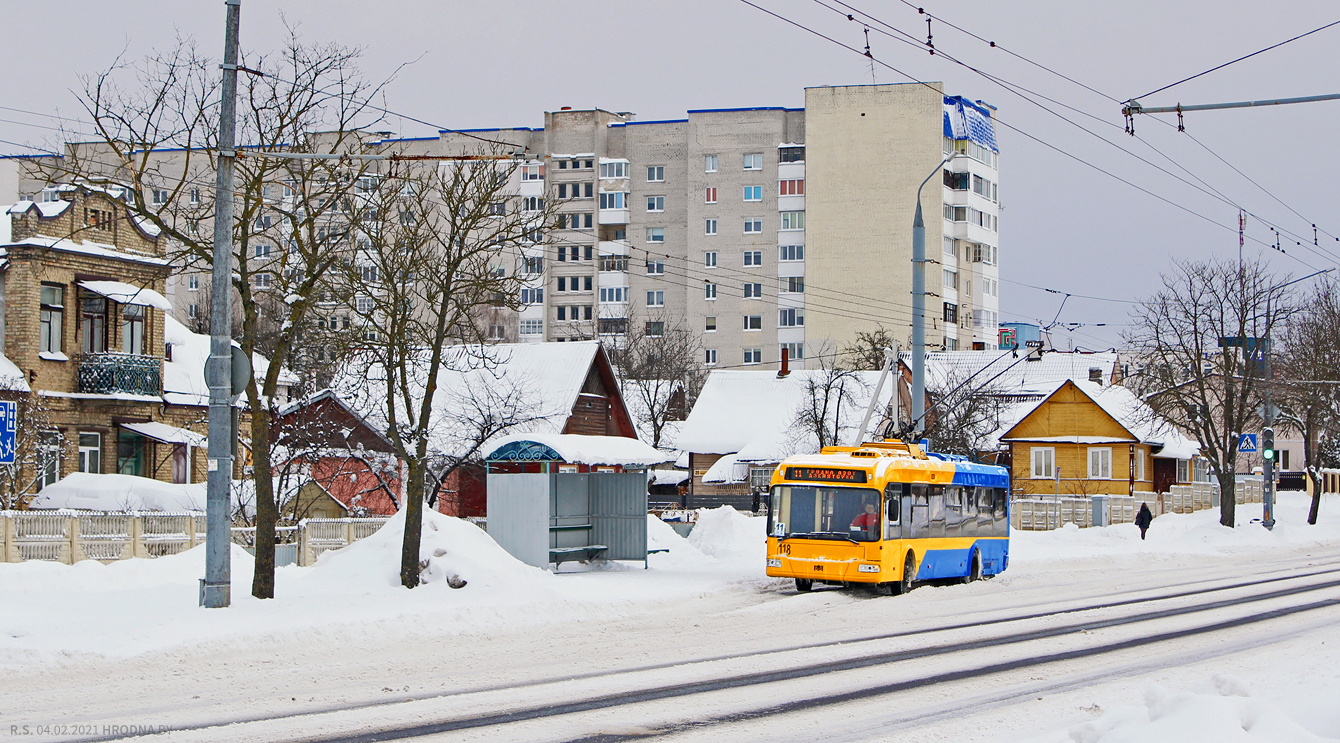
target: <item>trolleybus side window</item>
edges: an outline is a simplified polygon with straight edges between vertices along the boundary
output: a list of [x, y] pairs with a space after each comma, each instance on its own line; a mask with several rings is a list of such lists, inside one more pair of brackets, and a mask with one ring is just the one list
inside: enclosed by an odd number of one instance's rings
[[929, 489], [930, 515], [930, 537], [945, 537], [945, 487], [941, 485], [930, 485]]
[[928, 486], [924, 484], [914, 484], [910, 486], [912, 503], [910, 531], [906, 538], [923, 538], [929, 536], [929, 503]]

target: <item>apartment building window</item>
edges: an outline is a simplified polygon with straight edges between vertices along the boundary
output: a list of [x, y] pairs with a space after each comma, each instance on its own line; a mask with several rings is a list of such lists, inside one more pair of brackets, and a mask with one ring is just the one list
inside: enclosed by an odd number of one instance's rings
[[646, 307], [664, 307], [664, 290], [656, 290], [654, 291], [647, 291], [646, 296]]
[[715, 366], [717, 363], [717, 353], [716, 349], [704, 349], [704, 364], [707, 366]]
[[196, 319], [199, 315], [199, 304], [192, 304], [188, 305], [188, 319]]
[[953, 206], [948, 204], [944, 204], [944, 211], [943, 216], [945, 220], [953, 222], [968, 222], [968, 217], [969, 207], [963, 206]]
[[62, 343], [64, 308], [63, 302], [65, 291], [64, 286], [43, 284], [40, 289], [40, 315], [39, 338], [39, 352], [55, 354], [61, 353]]
[[122, 309], [122, 324], [121, 328], [122, 340], [122, 353], [134, 355], [143, 355], [145, 352], [146, 312], [144, 307], [139, 305], [124, 305]]
[[804, 342], [795, 342], [793, 343], [782, 343], [779, 347], [779, 362], [781, 359], [781, 351], [786, 350], [788, 359], [792, 361], [804, 359]]
[[[566, 292], [568, 284], [567, 285], [568, 278], [563, 276], [557, 277], [557, 292]], [[576, 287], [576, 277], [574, 277], [573, 286], [574, 291]]]
[[804, 179], [790, 179], [779, 181], [779, 195], [784, 196], [795, 196], [804, 195]]
[[626, 193], [621, 191], [615, 192], [601, 192], [599, 198], [599, 209], [626, 209]]
[[665, 240], [664, 233], [664, 229], [658, 227], [656, 228], [647, 228], [646, 233], [646, 242], [651, 243], [663, 243]]
[[272, 277], [270, 273], [266, 272], [258, 272], [253, 277], [253, 286], [257, 289], [269, 289], [272, 285]]
[[951, 237], [945, 236], [943, 239], [943, 251], [945, 255], [957, 257], [957, 241]]
[[628, 287], [602, 287], [600, 290], [600, 301], [603, 303], [627, 303], [629, 300]]
[[502, 340], [505, 336], [505, 327], [502, 325], [498, 325], [494, 324], [489, 326], [487, 338], [491, 340]]
[[762, 315], [745, 315], [743, 318], [743, 329], [746, 331], [758, 331], [762, 329]]
[[714, 316], [705, 316], [705, 332], [716, 332], [717, 328], [717, 318]]
[[779, 159], [781, 163], [804, 162], [804, 155], [805, 149], [802, 144], [801, 146], [779, 147]]
[[532, 275], [541, 274], [543, 271], [543, 264], [544, 260], [542, 256], [528, 256], [523, 258], [523, 273]]
[[544, 207], [544, 201], [542, 197], [533, 196], [531, 197], [524, 197], [522, 200], [522, 210], [531, 212], [538, 211], [542, 211]]
[[600, 318], [598, 322], [598, 332], [607, 335], [626, 335], [628, 326], [628, 318]]
[[665, 179], [664, 175], [665, 169], [664, 165], [647, 166], [647, 178], [648, 182], [663, 182]]
[[801, 211], [795, 211], [791, 212], [781, 212], [781, 230], [804, 230], [804, 222], [805, 212]]
[[355, 307], [357, 314], [366, 315], [371, 313], [373, 309], [373, 302], [371, 297], [363, 295], [359, 295], [355, 301]]
[[744, 251], [743, 257], [744, 263], [743, 265], [747, 267], [756, 267], [762, 265], [761, 256], [761, 251]]
[[665, 207], [665, 197], [663, 196], [647, 196], [647, 212], [663, 212]]
[[743, 200], [746, 202], [757, 202], [762, 201], [762, 186], [745, 186]]
[[743, 170], [762, 170], [762, 153], [752, 153], [743, 155]]
[[587, 245], [583, 247], [583, 254], [584, 252], [583, 260], [587, 261], [591, 261], [593, 257], [593, 245]]
[[1030, 452], [1031, 460], [1031, 479], [1053, 479], [1054, 475], [1055, 451], [1054, 447], [1032, 447]]
[[101, 434], [94, 432], [79, 432], [78, 459], [78, 471], [88, 473], [97, 474], [101, 473]]
[[[563, 306], [558, 306], [556, 309], [556, 319], [560, 321], [565, 321], [567, 318], [567, 307]], [[573, 320], [577, 319], [574, 306], [574, 311]]]
[[200, 189], [195, 188], [190, 190], [189, 195], [189, 201], [190, 205], [198, 205], [200, 202]]
[[757, 299], [762, 298], [761, 283], [745, 283], [743, 286], [743, 294], [744, 298], [748, 299], [752, 298]]
[[188, 291], [198, 291], [199, 287], [199, 277], [195, 275], [190, 275], [192, 276], [188, 276]]
[[744, 234], [756, 234], [762, 232], [762, 218], [746, 218], [744, 221]]
[[628, 272], [629, 257], [624, 256], [602, 255], [600, 259], [600, 271], [605, 272]]
[[[573, 183], [569, 184], [558, 184], [558, 194], [560, 198], [592, 198], [593, 194], [593, 184], [589, 183]], [[585, 192], [584, 197], [582, 193], [583, 187]]]
[[958, 288], [958, 275], [957, 271], [947, 269], [943, 269], [943, 288], [957, 290]]
[[779, 327], [799, 327], [804, 325], [804, 310], [800, 308], [784, 308], [779, 310]]
[[965, 279], [963, 285], [963, 289], [965, 296], [972, 296], [972, 283], [971, 279]]
[[[375, 266], [368, 266], [366, 265], [361, 267], [361, 275], [363, 283], [374, 283], [378, 281], [378, 268]], [[499, 267], [496, 271], [502, 271]]]
[[705, 172], [710, 173], [715, 173], [718, 169], [718, 156], [714, 154], [709, 154], [704, 156], [705, 162]]
[[958, 320], [958, 305], [953, 303], [945, 302], [943, 304], [943, 322], [950, 324], [957, 324]]
[[520, 300], [521, 304], [526, 305], [543, 304], [543, 287], [539, 288], [524, 288], [520, 290]]
[[272, 224], [272, 219], [271, 215], [262, 215], [255, 220], [255, 229], [258, 231], [266, 230], [270, 228]]
[[520, 320], [519, 329], [520, 335], [539, 335], [543, 333], [543, 321], [538, 319]]
[[522, 167], [522, 181], [536, 181], [544, 179], [544, 165], [528, 165]]
[[1088, 479], [1111, 479], [1112, 471], [1112, 449], [1108, 447], [1090, 447], [1088, 451]]
[[949, 351], [955, 351], [959, 350], [958, 341], [956, 338], [944, 338], [944, 350]]
[[629, 163], [625, 161], [618, 162], [600, 163], [600, 178], [604, 179], [617, 178], [628, 178], [630, 174], [630, 167]]
[[779, 261], [804, 261], [804, 245], [784, 245], [779, 247]]
[[[560, 245], [557, 249], [557, 258], [558, 262], [567, 262], [567, 246]], [[577, 255], [575, 251], [576, 246], [574, 246], [573, 260], [577, 260]]]
[[704, 266], [707, 268], [713, 268], [717, 267], [717, 263], [718, 255], [716, 251], [708, 251], [704, 253]]
[[648, 259], [646, 262], [646, 275], [663, 275], [665, 272], [664, 260], [658, 260]]
[[705, 190], [705, 204], [715, 204], [718, 200], [716, 187], [707, 187]]
[[166, 204], [169, 199], [169, 191], [164, 189], [153, 189], [152, 194], [152, 203], [155, 205], [159, 205]]
[[804, 277], [783, 277], [778, 280], [780, 285], [779, 290], [784, 293], [804, 293]]
[[[593, 277], [589, 276], [584, 276], [582, 279], [582, 287], [581, 291], [589, 292], [593, 290]], [[574, 291], [576, 289], [576, 277], [574, 277], [573, 282]]]
[[713, 283], [704, 283], [705, 296], [705, 300], [712, 301], [717, 299], [717, 285]]
[[664, 321], [649, 321], [645, 323], [645, 335], [648, 337], [662, 337], [664, 334]]
[[762, 359], [761, 348], [743, 348], [743, 363], [746, 365], [760, 364]]
[[[505, 216], [506, 212], [506, 204], [502, 202], [488, 204], [488, 216]], [[373, 210], [364, 211], [364, 221], [374, 221], [376, 212]]]
[[943, 172], [943, 186], [955, 191], [965, 191], [969, 189], [970, 178], [971, 174], [964, 172], [955, 172], [945, 169]]
[[718, 221], [715, 219], [705, 219], [705, 235], [716, 235], [717, 233]]

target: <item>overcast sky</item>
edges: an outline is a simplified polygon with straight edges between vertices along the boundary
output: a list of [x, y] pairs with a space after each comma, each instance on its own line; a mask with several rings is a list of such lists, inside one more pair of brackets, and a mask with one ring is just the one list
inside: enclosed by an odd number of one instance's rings
[[[1112, 142], [1259, 215], [1248, 220], [1248, 255], [1276, 240], [1267, 222], [1307, 237], [1305, 248], [1284, 237], [1285, 253], [1265, 251], [1275, 270], [1297, 276], [1340, 264], [1340, 224], [1331, 174], [1340, 173], [1340, 101], [1188, 114], [1186, 135], [1146, 117], [1136, 121], [1138, 140], [1124, 135], [1119, 104], [1010, 55], [1015, 53], [1122, 101], [1339, 19], [1340, 4], [1316, 0], [1132, 0], [1106, 4], [1071, 0], [919, 1], [928, 11], [1000, 45], [996, 49], [939, 23], [933, 27], [935, 46], [969, 66], [1100, 118], [1101, 122], [1035, 96], [1038, 105], [975, 72], [872, 31], [872, 55], [920, 80], [944, 81], [947, 90], [996, 105], [1001, 126], [1001, 320], [1109, 324], [1054, 333], [1057, 347], [1105, 348], [1118, 344], [1129, 305], [1071, 297], [1061, 310], [1061, 297], [1022, 284], [1112, 299], [1133, 299], [1152, 293], [1172, 260], [1237, 255], [1237, 210], [1119, 151]], [[363, 48], [367, 75], [382, 78], [409, 61], [388, 89], [389, 108], [445, 127], [542, 126], [544, 111], [569, 106], [636, 112], [642, 120], [681, 117], [688, 108], [803, 105], [805, 86], [871, 83], [869, 61], [735, 0], [602, 0], [451, 2], [447, 1], [243, 0], [241, 40], [248, 51], [273, 51], [284, 37], [284, 17], [310, 41], [335, 41]], [[119, 53], [134, 60], [189, 35], [211, 56], [222, 54], [224, 3], [68, 0], [0, 31], [0, 141], [3, 154], [29, 151], [13, 143], [52, 147], [51, 115], [78, 117], [80, 77], [109, 66]], [[1340, 92], [1340, 25], [1142, 100], [1148, 106], [1264, 99]], [[852, 46], [864, 47], [862, 27], [810, 0], [754, 0], [760, 5]], [[921, 39], [926, 19], [900, 0], [849, 0], [849, 4]], [[1076, 161], [1073, 155], [1186, 208], [1177, 208]], [[402, 135], [432, 135], [430, 127], [392, 120]], [[908, 79], [879, 66], [873, 78], [882, 83]], [[1102, 135], [1107, 143], [1056, 117], [1054, 111]], [[1320, 248], [1311, 247], [1312, 223], [1323, 229]], [[1258, 188], [1217, 158], [1216, 154], [1266, 189]]]

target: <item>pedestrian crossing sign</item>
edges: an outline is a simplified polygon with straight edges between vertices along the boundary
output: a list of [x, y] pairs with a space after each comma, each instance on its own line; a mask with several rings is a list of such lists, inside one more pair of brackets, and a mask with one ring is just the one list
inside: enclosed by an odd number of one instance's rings
[[1256, 434], [1247, 433], [1240, 436], [1238, 448], [1238, 452], [1243, 453], [1254, 453], [1258, 451]]

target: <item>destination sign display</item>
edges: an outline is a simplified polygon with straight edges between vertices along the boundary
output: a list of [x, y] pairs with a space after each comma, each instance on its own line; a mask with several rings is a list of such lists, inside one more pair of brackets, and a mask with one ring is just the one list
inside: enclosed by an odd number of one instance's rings
[[786, 479], [791, 480], [826, 482], [861, 483], [867, 483], [867, 473], [862, 470], [856, 470], [814, 467], [786, 467]]

